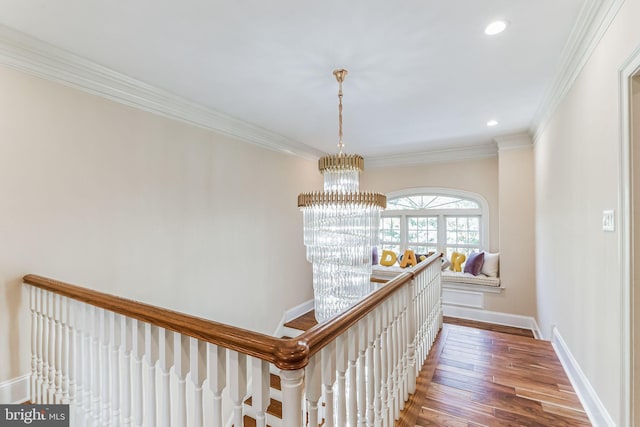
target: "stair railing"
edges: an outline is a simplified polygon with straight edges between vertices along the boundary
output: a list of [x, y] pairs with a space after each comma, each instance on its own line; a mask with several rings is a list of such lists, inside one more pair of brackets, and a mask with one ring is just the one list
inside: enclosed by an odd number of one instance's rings
[[[250, 383], [253, 415], [258, 427], [282, 425], [286, 427], [317, 426], [333, 427], [358, 426], [392, 427], [410, 394], [415, 391], [416, 377], [442, 324], [440, 269], [440, 255], [434, 255], [408, 272], [401, 273], [345, 312], [293, 338], [278, 338], [34, 275], [24, 276], [24, 283], [29, 286], [32, 323], [31, 350], [31, 399], [33, 403], [70, 403], [72, 426], [224, 426], [229, 411], [234, 426], [245, 426], [244, 400]], [[270, 402], [270, 370], [277, 370], [281, 378], [282, 400], [282, 422], [266, 413]]]

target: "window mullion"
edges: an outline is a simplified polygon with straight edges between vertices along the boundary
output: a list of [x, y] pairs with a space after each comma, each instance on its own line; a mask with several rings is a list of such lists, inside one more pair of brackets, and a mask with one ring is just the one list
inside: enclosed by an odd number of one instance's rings
[[408, 216], [405, 214], [402, 215], [401, 224], [401, 241], [400, 252], [403, 253], [407, 249], [408, 245]]

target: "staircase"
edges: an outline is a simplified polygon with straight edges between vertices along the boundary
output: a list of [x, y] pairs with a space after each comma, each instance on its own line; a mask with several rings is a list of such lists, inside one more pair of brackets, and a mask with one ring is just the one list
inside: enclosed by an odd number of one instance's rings
[[[280, 378], [277, 373], [271, 373], [270, 378], [270, 404], [267, 409], [267, 427], [282, 427], [282, 400], [281, 383]], [[284, 338], [295, 336], [309, 329], [317, 324], [313, 310], [289, 322], [285, 323], [284, 327], [286, 332], [290, 336], [284, 336]], [[244, 402], [244, 427], [256, 427], [255, 411], [252, 405], [252, 397], [248, 397]]]

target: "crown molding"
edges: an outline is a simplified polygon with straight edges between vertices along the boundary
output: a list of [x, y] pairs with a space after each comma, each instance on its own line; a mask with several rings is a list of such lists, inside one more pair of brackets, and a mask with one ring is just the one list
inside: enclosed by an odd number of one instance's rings
[[448, 149], [432, 150], [420, 152], [391, 155], [368, 157], [364, 160], [366, 168], [378, 168], [396, 166], [443, 163], [454, 162], [495, 157], [497, 154], [496, 144], [492, 142], [487, 144], [457, 147]]
[[517, 134], [504, 136], [494, 138], [494, 142], [496, 143], [498, 149], [498, 153], [506, 151], [529, 149], [533, 148], [533, 142], [531, 136], [527, 133], [521, 133]]
[[582, 8], [561, 55], [562, 60], [553, 83], [547, 91], [536, 113], [532, 122], [531, 132], [534, 144], [546, 127], [559, 104], [572, 86], [593, 52], [613, 21], [617, 13], [625, 0], [587, 0]]
[[142, 82], [15, 30], [0, 24], [0, 64], [52, 81], [118, 102], [135, 108], [197, 126], [249, 143], [273, 150], [313, 160], [317, 160], [323, 153], [294, 140], [224, 114], [202, 105], [178, 96], [160, 88]]

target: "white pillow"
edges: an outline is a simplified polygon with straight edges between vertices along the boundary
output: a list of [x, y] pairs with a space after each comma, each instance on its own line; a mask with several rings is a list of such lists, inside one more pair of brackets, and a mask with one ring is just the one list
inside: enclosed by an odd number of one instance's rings
[[489, 277], [497, 277], [499, 269], [499, 253], [491, 253], [484, 251], [484, 263], [482, 268], [481, 273]]

